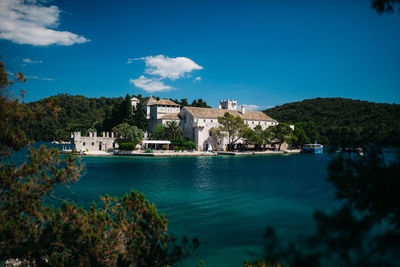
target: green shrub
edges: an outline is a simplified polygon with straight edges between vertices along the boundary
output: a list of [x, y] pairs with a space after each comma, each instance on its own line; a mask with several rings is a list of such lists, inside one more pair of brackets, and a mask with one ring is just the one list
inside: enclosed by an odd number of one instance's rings
[[173, 142], [173, 147], [174, 145], [175, 150], [181, 151], [186, 150], [192, 150], [196, 148], [196, 147], [195, 143], [184, 138], [179, 138]]
[[196, 144], [192, 141], [188, 141], [187, 140], [186, 145], [187, 150], [194, 150], [196, 148]]
[[119, 144], [119, 149], [122, 150], [134, 150], [136, 146], [136, 144], [131, 142], [124, 142]]
[[148, 147], [145, 151], [145, 153], [153, 153], [153, 150], [149, 148]]

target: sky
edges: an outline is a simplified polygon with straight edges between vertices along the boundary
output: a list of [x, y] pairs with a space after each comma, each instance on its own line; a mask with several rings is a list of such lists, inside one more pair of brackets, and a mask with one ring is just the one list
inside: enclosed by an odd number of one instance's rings
[[29, 102], [62, 93], [92, 97], [118, 97], [130, 94], [178, 99], [186, 98], [190, 101], [201, 98], [215, 108], [221, 99], [238, 99], [238, 105], [245, 105], [250, 109], [263, 109], [286, 103], [319, 97], [340, 97], [387, 103], [400, 103], [400, 13], [378, 14], [372, 9], [370, 0], [266, 1], [217, 1], [158, 1], [48, 0], [0, 0], [0, 54], [8, 72], [23, 72], [28, 80], [22, 85], [26, 92], [25, 101]]

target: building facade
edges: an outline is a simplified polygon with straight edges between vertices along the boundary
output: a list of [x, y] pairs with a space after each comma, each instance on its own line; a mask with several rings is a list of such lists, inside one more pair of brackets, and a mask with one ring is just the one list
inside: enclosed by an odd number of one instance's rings
[[167, 99], [162, 99], [157, 101], [150, 105], [150, 116], [148, 128], [148, 131], [151, 132], [153, 128], [154, 128], [156, 124], [161, 123], [165, 124], [169, 121], [175, 121], [179, 122], [181, 120], [177, 117], [180, 111], [180, 105], [179, 105], [172, 101]]
[[146, 118], [149, 119], [150, 119], [150, 110], [152, 105], [158, 101], [152, 97], [150, 97], [150, 98], [146, 100], [143, 104], [143, 109], [146, 115]]
[[[241, 117], [248, 126], [253, 129], [258, 125], [260, 125], [264, 131], [267, 128], [278, 124], [278, 122], [261, 111], [245, 111], [243, 105], [240, 111], [232, 109], [236, 104], [234, 102], [225, 106], [220, 104], [219, 109], [192, 107], [183, 107], [179, 114], [181, 121], [181, 125], [184, 131], [184, 137], [195, 142], [197, 150], [203, 151], [210, 150], [221, 150], [225, 149], [228, 143], [227, 137], [221, 138], [216, 137], [212, 132], [211, 129], [219, 126], [218, 117], [223, 117], [226, 111], [236, 117], [237, 116]], [[242, 139], [237, 142], [242, 144]]]
[[[166, 99], [157, 100], [151, 97], [144, 104], [143, 108], [149, 121], [148, 132], [151, 132], [156, 125], [160, 123], [166, 124], [173, 121], [177, 122], [182, 128], [184, 133], [184, 137], [196, 143], [196, 149], [200, 151], [215, 150], [221, 150], [225, 149], [228, 143], [228, 138], [219, 138], [212, 134], [211, 129], [219, 126], [218, 117], [222, 117], [227, 111], [234, 116], [240, 116], [248, 126], [253, 129], [259, 124], [264, 131], [267, 128], [278, 124], [278, 122], [261, 111], [246, 111], [244, 105], [238, 110], [237, 100], [221, 100], [217, 109], [196, 107], [182, 107], [170, 100]], [[242, 144], [242, 139], [237, 142]]]
[[74, 149], [78, 152], [86, 152], [107, 151], [112, 150], [118, 148], [118, 145], [115, 140], [114, 133], [104, 132], [101, 136], [97, 136], [97, 132], [89, 132], [89, 136], [82, 136], [80, 132], [72, 132], [71, 135], [71, 141], [72, 149]]

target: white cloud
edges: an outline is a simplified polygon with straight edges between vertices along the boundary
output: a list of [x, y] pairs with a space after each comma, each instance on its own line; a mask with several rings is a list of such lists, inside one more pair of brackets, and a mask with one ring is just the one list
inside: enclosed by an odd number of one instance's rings
[[148, 92], [157, 92], [168, 91], [174, 88], [172, 87], [164, 84], [160, 79], [154, 78], [148, 78], [143, 75], [136, 79], [130, 79], [130, 83], [137, 87], [142, 89]]
[[129, 58], [128, 57], [127, 64], [130, 64], [134, 61], [140, 60], [144, 60], [145, 58], [146, 57], [143, 57], [139, 58]]
[[138, 58], [145, 60], [146, 67], [145, 72], [149, 74], [158, 76], [162, 79], [168, 78], [172, 80], [175, 80], [183, 77], [194, 70], [200, 70], [204, 68], [197, 64], [189, 58], [183, 57], [170, 58], [163, 55], [158, 55], [156, 56], [150, 56], [143, 58]]
[[196, 77], [193, 81], [194, 83], [199, 82], [203, 79], [199, 76], [200, 77]]
[[24, 63], [25, 63], [31, 64], [42, 63], [42, 60], [34, 60], [27, 58], [26, 58], [22, 60]]
[[28, 80], [30, 79], [41, 80], [48, 81], [52, 81], [55, 79], [53, 78], [45, 77], [41, 77], [34, 75], [30, 76], [25, 76]]
[[242, 104], [245, 108], [245, 110], [253, 111], [255, 110], [259, 110], [261, 107], [257, 105], [251, 104]]
[[58, 7], [53, 5], [49, 6], [42, 5], [47, 1], [37, 0], [31, 0], [27, 1], [21, 0], [0, 0], [0, 39], [5, 39], [20, 44], [28, 44], [42, 46], [54, 44], [59, 45], [72, 45], [76, 43], [84, 43], [90, 41], [86, 38], [67, 31], [58, 31], [53, 29], [58, 28], [59, 20], [59, 15], [61, 11]]

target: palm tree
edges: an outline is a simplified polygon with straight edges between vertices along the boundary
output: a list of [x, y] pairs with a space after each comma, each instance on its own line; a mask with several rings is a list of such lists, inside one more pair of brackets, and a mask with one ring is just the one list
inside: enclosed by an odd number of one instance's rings
[[182, 138], [183, 134], [183, 130], [182, 129], [176, 121], [171, 121], [166, 123], [165, 134], [166, 138], [172, 142], [172, 143], [178, 139]]

